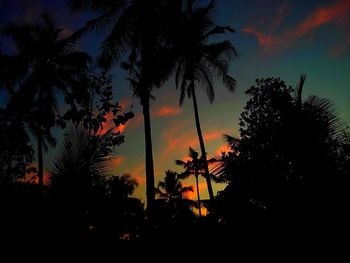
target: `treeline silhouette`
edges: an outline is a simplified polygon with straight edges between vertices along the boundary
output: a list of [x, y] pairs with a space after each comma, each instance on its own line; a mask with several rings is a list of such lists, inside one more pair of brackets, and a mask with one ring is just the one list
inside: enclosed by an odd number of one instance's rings
[[[1, 238], [5, 250], [9, 248], [21, 250], [40, 258], [44, 252], [62, 252], [62, 257], [73, 253], [83, 258], [96, 254], [132, 259], [155, 258], [158, 252], [176, 256], [187, 255], [182, 260], [233, 257], [245, 250], [255, 252], [262, 250], [272, 251], [281, 247], [299, 250], [310, 242], [321, 246], [341, 239], [347, 225], [348, 180], [350, 164], [350, 144], [347, 125], [337, 116], [331, 101], [313, 96], [303, 99], [303, 90], [306, 77], [301, 76], [299, 85], [294, 89], [278, 78], [258, 79], [246, 93], [250, 98], [241, 114], [239, 139], [225, 134], [230, 151], [208, 159], [202, 134], [196, 91], [203, 87], [210, 101], [214, 101], [214, 77], [218, 77], [231, 92], [237, 84], [229, 74], [229, 62], [239, 54], [229, 41], [214, 42], [212, 37], [234, 31], [231, 27], [217, 25], [212, 17], [216, 2], [165, 0], [102, 1], [86, 0], [68, 1], [71, 9], [76, 12], [93, 11], [100, 15], [69, 36], [65, 36], [46, 13], [38, 23], [8, 23], [1, 32], [10, 37], [16, 49], [16, 54], [6, 54], [0, 50], [0, 87], [8, 91], [8, 103], [0, 112], [0, 165]], [[180, 106], [187, 96], [192, 99], [201, 155], [189, 145], [189, 161], [176, 160], [176, 164], [183, 168], [181, 172], [167, 171], [156, 188], [154, 176], [151, 129], [150, 100], [154, 88], [159, 88], [174, 75], [176, 89], [180, 89]], [[147, 206], [139, 199], [131, 196], [139, 183], [130, 175], [110, 176], [113, 149], [124, 142], [124, 136], [117, 129], [135, 116], [131, 111], [125, 111], [113, 98], [112, 82], [107, 73], [115, 63], [126, 70], [134, 95], [140, 98], [144, 119]], [[107, 34], [102, 44], [102, 52], [96, 62], [86, 53], [77, 49], [76, 44], [82, 35], [94, 30]], [[45, 151], [57, 144], [52, 130], [55, 126], [63, 129], [64, 139], [51, 165], [44, 170]], [[192, 175], [196, 178], [196, 201], [188, 200], [188, 193], [194, 191], [193, 186], [184, 186], [182, 180]], [[203, 176], [207, 184], [209, 200], [200, 200], [198, 177]], [[212, 181], [226, 184], [225, 189], [214, 195]], [[109, 130], [109, 115], [113, 125]]]

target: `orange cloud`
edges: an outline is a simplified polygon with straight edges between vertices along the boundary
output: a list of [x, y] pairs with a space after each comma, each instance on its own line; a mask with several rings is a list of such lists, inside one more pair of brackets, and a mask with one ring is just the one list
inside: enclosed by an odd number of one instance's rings
[[182, 159], [183, 162], [187, 163], [187, 162], [192, 160], [192, 158], [186, 155], [186, 157], [185, 155]]
[[128, 121], [127, 126], [128, 131], [130, 130], [134, 130], [134, 129], [139, 127], [142, 124], [143, 120], [143, 114], [139, 113], [140, 114], [136, 114], [132, 119]]
[[217, 156], [221, 156], [222, 154], [222, 152], [226, 152], [226, 153], [230, 151], [232, 151], [230, 147], [226, 144], [225, 144], [221, 146], [216, 150], [215, 155]]
[[[161, 154], [161, 158], [164, 159], [168, 157], [172, 152], [180, 150], [186, 151], [190, 147], [198, 148], [199, 143], [196, 131], [193, 129], [184, 132], [183, 129], [187, 123], [179, 124], [166, 130], [162, 135], [166, 142], [166, 146]], [[220, 130], [218, 131], [212, 131], [204, 133], [203, 138], [205, 143], [219, 139], [221, 139], [223, 134], [228, 130]]]
[[[193, 188], [193, 192], [188, 191], [188, 192], [184, 194], [184, 198], [192, 200], [197, 200], [197, 190], [195, 182], [193, 185], [191, 185]], [[199, 187], [200, 197], [207, 189], [207, 185], [205, 179], [202, 177], [200, 177], [199, 180]], [[186, 184], [185, 184], [182, 186], [191, 186]]]
[[[331, 4], [331, 5], [319, 7], [317, 8], [295, 26], [285, 31], [278, 35], [274, 35], [270, 33], [262, 32], [264, 31], [250, 25], [245, 26], [241, 31], [245, 33], [254, 35], [256, 38], [260, 46], [266, 50], [272, 48], [285, 48], [290, 46], [297, 40], [312, 33], [315, 30], [323, 25], [331, 23], [336, 22], [340, 25], [347, 26], [350, 22], [349, 14], [350, 10], [350, 0], [338, 0]], [[275, 24], [276, 26], [280, 24], [280, 22], [272, 21], [272, 25]], [[281, 17], [283, 17], [285, 13], [281, 12]], [[280, 18], [276, 20], [283, 19]]]
[[131, 98], [129, 97], [125, 97], [121, 99], [118, 101], [119, 105], [123, 108], [124, 111], [127, 107], [131, 106]]
[[146, 183], [145, 168], [145, 164], [142, 162], [135, 166], [133, 170], [130, 173], [132, 177], [136, 179], [140, 186], [141, 185], [145, 185]]
[[112, 157], [111, 162], [114, 167], [117, 166], [119, 166], [125, 162], [126, 158], [124, 156], [120, 155], [116, 155]]
[[[115, 128], [115, 124], [113, 120], [114, 116], [112, 112], [110, 112], [105, 115], [106, 121], [106, 122], [102, 124], [103, 128], [99, 130], [97, 134], [99, 135], [103, 135], [109, 131], [111, 129], [113, 129], [113, 132], [118, 132], [123, 133], [125, 129], [127, 126], [132, 128], [136, 127], [140, 124], [143, 119], [142, 114], [137, 115], [133, 118], [128, 121], [125, 125], [122, 125], [122, 124]], [[127, 111], [129, 106], [131, 106], [131, 99], [128, 97], [124, 97], [126, 98], [122, 98], [119, 102], [120, 107], [121, 106], [123, 111]]]
[[155, 110], [154, 115], [157, 117], [171, 116], [180, 114], [181, 112], [181, 108], [179, 107], [166, 106], [162, 106]]
[[[190, 192], [190, 191], [183, 194], [183, 198], [184, 198], [195, 201], [197, 206], [197, 193], [196, 184], [194, 184], [190, 186], [194, 187], [193, 188], [193, 192]], [[200, 197], [202, 201], [203, 199], [202, 195], [207, 189], [207, 185], [205, 180], [201, 178], [199, 182], [199, 187]], [[207, 214], [207, 208], [203, 206], [203, 202], [202, 204], [201, 211], [202, 216], [206, 216]], [[197, 215], [199, 215], [199, 210], [196, 205], [196, 207], [193, 207], [193, 212]], [[189, 186], [191, 185], [183, 184], [184, 188], [185, 186]]]
[[[114, 118], [114, 116], [112, 112], [110, 112], [106, 114], [105, 119], [106, 117], [106, 123], [105, 121], [102, 125], [102, 129], [99, 130], [97, 134], [98, 135], [103, 135], [107, 133], [110, 129], [113, 129], [113, 132], [118, 132], [123, 133], [125, 129], [126, 125], [128, 125], [128, 123], [124, 125], [122, 124], [117, 127], [115, 127], [115, 124], [113, 120]], [[130, 121], [133, 119], [129, 120]]]

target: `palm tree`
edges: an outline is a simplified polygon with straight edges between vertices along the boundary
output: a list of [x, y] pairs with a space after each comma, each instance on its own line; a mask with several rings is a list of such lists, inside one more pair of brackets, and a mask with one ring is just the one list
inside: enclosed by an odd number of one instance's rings
[[229, 63], [234, 57], [238, 56], [237, 52], [229, 41], [214, 42], [214, 43], [209, 42], [210, 38], [229, 32], [235, 32], [232, 28], [225, 26], [219, 26], [215, 24], [211, 17], [211, 15], [215, 7], [215, 1], [211, 1], [207, 6], [198, 8], [193, 11], [194, 0], [189, 0], [187, 11], [185, 12], [182, 24], [179, 26], [178, 37], [176, 37], [176, 49], [180, 52], [175, 75], [176, 88], [180, 88], [180, 105], [183, 104], [186, 93], [192, 98], [197, 132], [204, 165], [208, 190], [211, 201], [214, 197], [210, 179], [208, 166], [205, 162], [207, 158], [201, 127], [196, 96], [196, 87], [202, 87], [208, 96], [210, 103], [214, 101], [215, 95], [213, 81], [213, 73], [215, 72], [218, 77], [221, 77], [223, 84], [227, 87], [229, 91], [234, 91], [237, 82], [228, 74], [229, 68]]
[[[78, 80], [81, 73], [85, 70], [90, 59], [86, 53], [77, 51], [73, 48], [76, 40], [70, 37], [61, 37], [62, 29], [56, 28], [51, 18], [46, 14], [42, 15], [43, 24], [10, 23], [3, 28], [3, 34], [10, 36], [13, 40], [17, 52], [14, 56], [1, 55], [0, 71], [0, 75], [6, 77], [0, 83], [1, 86], [12, 90], [13, 99], [10, 106], [15, 110], [17, 106], [21, 106], [22, 113], [25, 120], [30, 120], [34, 132], [37, 138], [38, 144], [37, 150], [38, 158], [38, 175], [40, 189], [43, 185], [43, 162], [44, 132], [49, 135], [51, 127], [54, 126], [56, 113], [58, 111], [56, 99], [56, 93], [59, 92], [66, 96], [69, 87], [74, 87]], [[6, 72], [12, 72], [7, 79]], [[16, 69], [13, 65], [17, 65]]]
[[68, 132], [65, 136], [63, 144], [60, 149], [57, 156], [48, 172], [49, 177], [48, 190], [50, 195], [55, 198], [64, 201], [73, 202], [88, 199], [93, 189], [103, 187], [107, 178], [107, 173], [110, 169], [110, 163], [105, 150], [104, 140], [107, 138], [111, 131], [99, 136], [91, 136], [88, 131], [78, 127], [70, 128]]
[[177, 200], [179, 200], [183, 199], [183, 194], [187, 193], [188, 192], [193, 192], [193, 190], [192, 186], [187, 187], [183, 187], [178, 174], [175, 172], [168, 170], [167, 170], [165, 174], [164, 181], [160, 181], [158, 185], [158, 188], [156, 188], [156, 193], [160, 198], [164, 199], [168, 202], [171, 203]]
[[160, 86], [168, 77], [171, 71], [172, 63], [164, 63], [163, 56], [159, 56], [159, 52], [161, 52], [162, 36], [166, 30], [164, 22], [167, 17], [165, 14], [169, 12], [168, 6], [177, 2], [173, 0], [162, 1], [152, 0], [132, 0], [128, 1], [124, 0], [108, 1], [80, 0], [69, 1], [72, 10], [77, 11], [97, 11], [102, 14], [94, 19], [87, 22], [84, 28], [76, 33], [77, 36], [84, 32], [94, 30], [105, 32], [111, 28], [102, 45], [102, 52], [99, 64], [108, 70], [113, 64], [118, 63], [126, 51], [130, 51], [128, 60], [132, 67], [139, 69], [136, 87], [135, 82], [131, 81], [131, 85], [134, 89], [134, 94], [140, 97], [140, 101], [143, 110], [144, 122], [146, 166], [146, 183], [147, 205], [150, 211], [152, 209], [155, 198], [153, 157], [152, 144], [150, 112], [149, 108], [150, 104], [151, 90], [155, 87]]
[[199, 214], [201, 217], [201, 204], [199, 188], [199, 182], [198, 178], [200, 174], [201, 175], [206, 178], [207, 177], [206, 168], [205, 170], [206, 163], [211, 163], [217, 161], [213, 159], [211, 159], [206, 162], [203, 158], [204, 157], [198, 158], [199, 154], [195, 150], [190, 147], [189, 150], [189, 156], [192, 160], [185, 162], [181, 160], [176, 160], [176, 164], [182, 166], [185, 170], [181, 175], [180, 173], [179, 178], [183, 179], [189, 177], [190, 175], [194, 175], [196, 180], [197, 199], [198, 203]]
[[[100, 136], [91, 136], [87, 130], [80, 126], [72, 126], [65, 135], [64, 141], [58, 152], [57, 156], [54, 160], [48, 172], [48, 183], [47, 192], [55, 207], [55, 218], [63, 227], [62, 231], [68, 231], [71, 236], [76, 231], [80, 232], [87, 230], [89, 226], [95, 226], [104, 219], [107, 197], [106, 192], [108, 184], [108, 173], [111, 169], [111, 163], [106, 150], [105, 142], [112, 130]], [[64, 220], [69, 215], [69, 221]]]
[[192, 216], [193, 214], [192, 208], [196, 206], [196, 202], [187, 198], [183, 195], [189, 192], [193, 192], [193, 186], [184, 187], [181, 182], [181, 179], [178, 173], [168, 170], [165, 174], [164, 180], [159, 182], [158, 186], [155, 190], [160, 199], [162, 206], [163, 213], [165, 208], [169, 213], [170, 218], [168, 220], [174, 219], [178, 217], [187, 216]]
[[138, 185], [138, 182], [129, 175], [125, 174], [121, 176], [113, 176], [112, 180], [111, 181], [111, 190], [112, 200], [125, 200], [134, 193], [134, 191]]

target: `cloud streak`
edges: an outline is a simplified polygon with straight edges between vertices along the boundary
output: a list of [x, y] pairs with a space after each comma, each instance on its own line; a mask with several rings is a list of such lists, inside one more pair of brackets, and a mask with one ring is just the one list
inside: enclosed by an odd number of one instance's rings
[[126, 157], [125, 157], [121, 155], [117, 155], [113, 156], [111, 160], [111, 165], [112, 163], [113, 167], [117, 167], [121, 165], [126, 161]]
[[154, 116], [159, 117], [172, 116], [181, 114], [181, 108], [179, 107], [168, 106], [164, 105], [166, 106], [162, 106], [154, 110]]
[[[289, 47], [303, 37], [311, 35], [315, 30], [324, 25], [331, 24], [344, 27], [350, 23], [349, 15], [350, 9], [350, 1], [346, 0], [339, 0], [327, 6], [320, 6], [315, 9], [307, 16], [296, 24], [295, 26], [285, 30], [279, 34], [266, 33], [266, 30], [263, 30], [252, 25], [247, 25], [241, 29], [242, 32], [253, 35], [257, 40], [259, 44], [265, 51], [273, 48], [276, 49], [284, 49]], [[285, 12], [281, 12], [279, 16], [277, 13], [277, 18], [269, 24], [273, 27], [278, 27], [285, 16]]]
[[[161, 154], [161, 158], [164, 159], [168, 158], [171, 153], [176, 152], [183, 151], [187, 151], [190, 146], [194, 148], [198, 147], [199, 143], [197, 135], [195, 129], [186, 130], [184, 129], [189, 122], [184, 122], [184, 123], [176, 125], [167, 129], [163, 132], [162, 136], [165, 142], [165, 146]], [[214, 131], [209, 131], [204, 133], [203, 136], [204, 142], [207, 143], [218, 139], [222, 139], [222, 135], [228, 131], [226, 130], [216, 130]]]
[[145, 185], [146, 183], [145, 171], [144, 162], [142, 162], [134, 166], [134, 168], [130, 173], [132, 177], [136, 179], [139, 185]]

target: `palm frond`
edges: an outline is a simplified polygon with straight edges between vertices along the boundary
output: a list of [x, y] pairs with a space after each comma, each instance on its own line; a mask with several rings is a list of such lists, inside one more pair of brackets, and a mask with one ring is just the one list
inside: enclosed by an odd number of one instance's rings
[[343, 134], [347, 127], [345, 122], [340, 118], [339, 118], [336, 110], [333, 103], [328, 99], [319, 98], [316, 96], [310, 96], [304, 104], [304, 110], [307, 110], [312, 113], [313, 118], [318, 121], [322, 126], [323, 124], [322, 130], [329, 136], [334, 140], [338, 141], [342, 141], [344, 138]]
[[223, 81], [224, 85], [228, 88], [229, 91], [233, 92], [235, 90], [236, 86], [236, 80], [229, 75], [228, 76], [227, 74], [223, 76]]
[[306, 78], [306, 75], [304, 74], [302, 75], [301, 76], [299, 82], [296, 88], [296, 101], [298, 109], [300, 109], [301, 111], [302, 105], [302, 95], [305, 82]]
[[207, 37], [213, 36], [219, 34], [223, 34], [227, 32], [225, 31], [231, 32], [229, 33], [234, 33], [235, 31], [234, 29], [228, 26], [215, 26], [215, 27], [207, 32], [204, 36], [204, 38], [209, 38]]
[[234, 150], [235, 150], [239, 147], [240, 141], [240, 139], [234, 137], [229, 135], [224, 135], [224, 137], [223, 135], [224, 139], [230, 147]]
[[97, 33], [104, 33], [108, 32], [108, 31], [118, 17], [120, 11], [119, 8], [115, 8], [105, 12], [97, 17], [86, 22], [84, 26], [73, 33], [70, 37], [70, 39], [75, 40], [81, 38], [83, 34], [89, 32], [94, 31]]
[[187, 84], [187, 80], [184, 78], [183, 77], [180, 89], [180, 97], [179, 102], [180, 106], [183, 105], [184, 100], [186, 95], [186, 90], [188, 90], [188, 86], [191, 84]]
[[12, 89], [13, 91], [16, 86], [24, 77], [28, 69], [28, 65], [23, 59], [18, 56], [8, 56], [0, 53], [0, 89], [3, 88], [11, 91]]
[[202, 64], [202, 65], [198, 67], [199, 78], [200, 84], [201, 82], [209, 99], [210, 103], [214, 102], [215, 96], [213, 84], [213, 79], [209, 69], [204, 65], [206, 64]]
[[77, 52], [72, 52], [65, 55], [59, 58], [58, 59], [57, 61], [59, 66], [66, 69], [70, 70], [77, 69], [86, 69], [88, 65], [92, 60], [91, 56], [89, 55], [85, 52], [81, 52], [75, 51]]
[[130, 27], [132, 24], [130, 19], [132, 19], [132, 14], [133, 10], [127, 9], [118, 20], [114, 25], [112, 30], [105, 40], [103, 41], [102, 48], [102, 53], [99, 64], [107, 68], [111, 66], [111, 62], [117, 63], [120, 59], [121, 55], [125, 53], [128, 48], [133, 45], [132, 34], [133, 30]]

